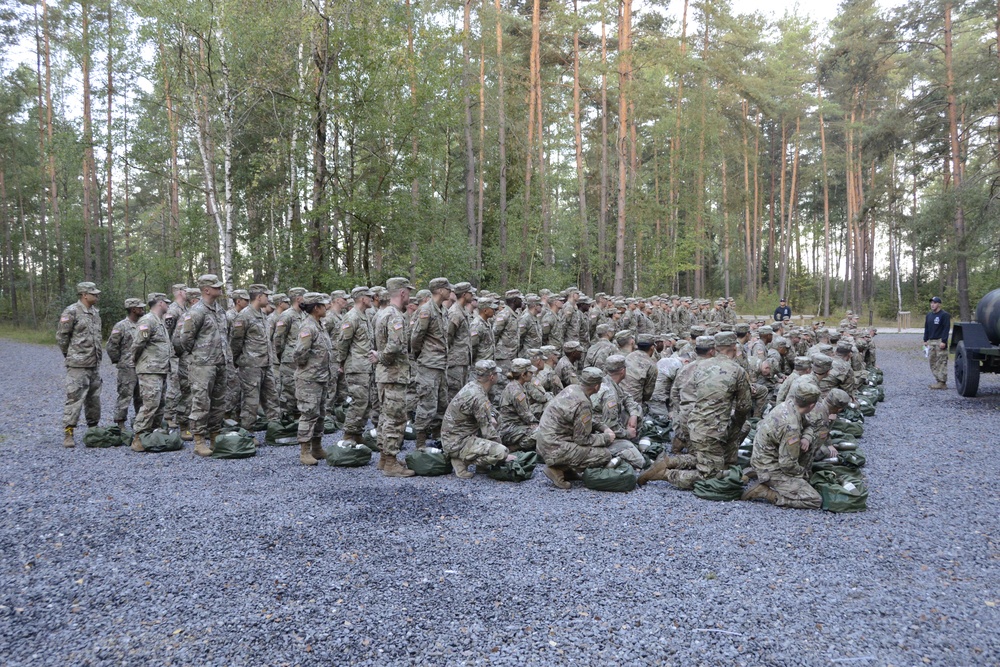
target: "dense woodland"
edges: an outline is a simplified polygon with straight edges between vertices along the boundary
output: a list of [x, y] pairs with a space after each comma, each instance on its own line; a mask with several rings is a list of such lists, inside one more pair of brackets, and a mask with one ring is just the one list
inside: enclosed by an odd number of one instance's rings
[[787, 294], [797, 311], [819, 314], [848, 307], [894, 317], [897, 310], [923, 311], [929, 294], [941, 293], [953, 314], [968, 319], [979, 295], [1000, 284], [1000, 3], [914, 0], [889, 12], [870, 0], [846, 0], [828, 27], [799, 16], [747, 14], [721, 0], [700, 0], [669, 8], [659, 0], [344, 0], [5, 0], [2, 5], [0, 105], [0, 318], [27, 325], [46, 326], [85, 278], [103, 287], [106, 306], [213, 270], [231, 286], [256, 282], [330, 290], [407, 274], [420, 283], [440, 274], [493, 289], [567, 286], [625, 294], [733, 295], [745, 306]]

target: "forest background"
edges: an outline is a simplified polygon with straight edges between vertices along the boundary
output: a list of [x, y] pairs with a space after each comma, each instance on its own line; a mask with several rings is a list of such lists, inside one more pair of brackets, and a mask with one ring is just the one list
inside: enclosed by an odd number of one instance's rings
[[819, 26], [802, 14], [742, 13], [725, 1], [584, 0], [2, 0], [0, 15], [0, 320], [46, 330], [84, 279], [99, 283], [107, 325], [121, 315], [121, 301], [216, 271], [230, 288], [256, 282], [330, 290], [407, 274], [420, 285], [438, 274], [494, 289], [579, 286], [589, 293], [735, 296], [739, 312], [768, 312], [784, 294], [796, 311], [823, 316], [849, 308], [892, 320], [901, 309], [922, 313], [931, 294], [940, 294], [956, 317], [970, 319], [978, 297], [1000, 284], [1000, 1], [912, 0], [886, 10], [871, 0], [845, 0], [830, 24]]

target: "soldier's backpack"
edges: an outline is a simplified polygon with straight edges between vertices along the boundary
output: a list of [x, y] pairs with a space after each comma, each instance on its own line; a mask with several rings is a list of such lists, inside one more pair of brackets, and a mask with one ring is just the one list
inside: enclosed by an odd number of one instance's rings
[[620, 492], [630, 492], [636, 487], [637, 477], [631, 465], [623, 461], [615, 467], [587, 468], [583, 474], [583, 483], [586, 488], [597, 491]]
[[864, 428], [863, 422], [855, 422], [842, 418], [837, 418], [831, 425], [831, 437], [834, 431], [849, 435], [855, 438], [860, 438], [863, 436]]
[[883, 370], [876, 368], [872, 368], [869, 372], [869, 381], [877, 385], [882, 385], [884, 380]]
[[739, 500], [743, 492], [743, 485], [742, 478], [743, 472], [741, 466], [735, 465], [730, 467], [722, 478], [700, 480], [694, 484], [693, 495], [706, 500], [717, 501], [728, 501]]
[[862, 467], [866, 464], [866, 455], [859, 450], [846, 451], [838, 451], [838, 465], [848, 468], [856, 470]]
[[367, 465], [371, 461], [372, 455], [372, 451], [367, 447], [360, 443], [345, 446], [338, 442], [326, 449], [326, 460], [328, 465], [338, 467], [358, 467]]
[[875, 412], [875, 406], [873, 402], [862, 396], [858, 398], [858, 409], [864, 417], [874, 416]]
[[662, 422], [649, 418], [645, 418], [642, 423], [637, 434], [638, 438], [648, 438], [650, 441], [663, 443], [672, 440], [672, 426], [669, 420]]
[[413, 427], [412, 423], [408, 422], [407, 423], [404, 429], [404, 440], [408, 440], [411, 441], [416, 439], [416, 433]]
[[341, 424], [337, 421], [335, 417], [331, 415], [327, 415], [325, 418], [323, 428], [323, 433], [329, 435], [337, 432], [342, 428]]
[[269, 421], [266, 431], [265, 441], [268, 445], [281, 446], [298, 445], [297, 439], [298, 421], [284, 422], [279, 420]]
[[405, 457], [406, 466], [413, 471], [419, 476], [437, 476], [446, 475], [452, 472], [452, 466], [449, 457], [439, 449], [433, 448], [427, 448], [423, 450], [415, 450], [408, 453]]
[[255, 456], [257, 452], [255, 439], [249, 431], [240, 428], [219, 434], [215, 439], [211, 457], [217, 459], [241, 459]]
[[493, 466], [487, 473], [490, 478], [500, 481], [522, 482], [532, 478], [535, 469], [541, 459], [536, 451], [515, 452], [515, 459], [511, 461], [505, 461]]
[[122, 430], [116, 424], [107, 428], [97, 426], [88, 428], [83, 438], [84, 446], [90, 448], [108, 448], [129, 445], [133, 439], [134, 433], [128, 429]]
[[362, 440], [361, 444], [367, 448], [373, 453], [378, 453], [380, 452], [377, 441], [377, 429], [366, 429], [362, 434]]
[[842, 420], [850, 422], [863, 424], [865, 421], [865, 416], [859, 409], [848, 407], [843, 410], [840, 414], [838, 421]]
[[814, 473], [810, 479], [810, 483], [822, 498], [822, 509], [828, 511], [842, 513], [866, 511], [867, 507], [868, 490], [862, 478], [836, 472], [832, 470], [822, 470]]
[[155, 430], [140, 435], [140, 441], [145, 451], [149, 453], [158, 453], [176, 451], [181, 451], [183, 448], [183, 442], [179, 433], [162, 430]]

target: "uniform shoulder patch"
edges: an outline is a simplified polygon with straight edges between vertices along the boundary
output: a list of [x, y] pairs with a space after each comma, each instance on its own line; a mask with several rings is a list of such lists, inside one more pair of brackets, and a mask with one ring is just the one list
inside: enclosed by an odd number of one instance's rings
[[350, 327], [350, 322], [348, 321], [346, 321], [342, 323], [341, 327], [342, 329], [346, 329]]
[[275, 326], [278, 327], [282, 327], [286, 326], [286, 322], [283, 320], [279, 320], [276, 324]]
[[526, 397], [525, 393], [521, 392], [516, 395], [516, 399], [523, 402], [526, 398]]
[[606, 407], [611, 408], [615, 408], [617, 405], [617, 401], [613, 400], [610, 400], [606, 402]]
[[235, 321], [233, 326], [236, 327], [242, 327], [243, 325], [243, 320], [239, 319]]
[[419, 317], [423, 319], [425, 318], [429, 318], [430, 314], [429, 311], [425, 310], [421, 310], [419, 314]]
[[299, 334], [300, 337], [308, 337], [311, 335], [310, 331], [306, 330], [302, 330]]
[[115, 334], [119, 333], [119, 329], [112, 329], [111, 334]]
[[399, 330], [403, 328], [403, 322], [399, 321], [398, 321], [393, 324], [393, 329], [395, 330]]
[[590, 413], [586, 413], [582, 415], [580, 419], [581, 423], [586, 424], [590, 422], [591, 420], [591, 415]]
[[139, 330], [147, 330], [149, 329], [148, 325], [143, 324], [138, 326]]
[[60, 318], [60, 322], [67, 322], [71, 319], [67, 316], [63, 316]]

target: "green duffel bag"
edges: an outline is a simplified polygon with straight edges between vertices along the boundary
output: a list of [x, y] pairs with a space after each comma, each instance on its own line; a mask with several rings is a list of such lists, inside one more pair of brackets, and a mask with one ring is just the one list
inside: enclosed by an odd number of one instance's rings
[[885, 398], [885, 392], [883, 386], [879, 385], [877, 388], [877, 402], [884, 402]]
[[884, 375], [882, 370], [877, 368], [872, 368], [869, 372], [868, 376], [870, 381], [877, 385], [882, 385], [884, 381]]
[[404, 429], [404, 440], [409, 441], [413, 441], [416, 437], [416, 433], [413, 427], [412, 423], [408, 422], [407, 423]]
[[669, 422], [664, 426], [651, 419], [648, 418], [643, 421], [637, 434], [639, 438], [647, 438], [652, 441], [657, 442], [666, 442], [672, 440], [672, 428]]
[[343, 405], [339, 405], [334, 407], [332, 416], [334, 420], [341, 424], [345, 423], [346, 417], [346, 407]]
[[219, 459], [241, 459], [255, 456], [257, 452], [255, 439], [250, 432], [241, 428], [222, 433], [215, 438], [212, 454], [212, 458]]
[[858, 469], [840, 465], [838, 456], [838, 462], [817, 461], [812, 464], [811, 471], [813, 473], [822, 471], [835, 473], [840, 476], [845, 477], [864, 482], [865, 478], [864, 473]]
[[665, 450], [665, 443], [640, 438], [637, 444], [637, 448], [650, 460], [655, 461]]
[[583, 474], [583, 483], [586, 488], [597, 491], [618, 492], [630, 492], [636, 487], [637, 477], [631, 465], [625, 462], [621, 462], [615, 468], [587, 468]]
[[862, 437], [864, 432], [864, 427], [863, 423], [850, 421], [840, 418], [831, 423], [831, 434], [834, 431], [849, 435], [857, 439]]
[[140, 435], [140, 441], [145, 451], [149, 453], [159, 453], [177, 451], [183, 450], [183, 442], [179, 433], [162, 430], [157, 429]]
[[739, 500], [744, 490], [742, 479], [743, 471], [739, 465], [731, 466], [723, 478], [700, 480], [695, 483], [693, 491], [694, 495], [705, 500], [718, 501], [728, 501]]
[[298, 421], [286, 422], [282, 422], [279, 420], [269, 421], [266, 431], [265, 438], [265, 444], [276, 446], [288, 446], [298, 444], [297, 437]]
[[857, 441], [845, 435], [844, 437], [831, 440], [831, 445], [839, 451], [853, 451], [858, 449]]
[[855, 443], [857, 442], [857, 438], [852, 434], [843, 432], [835, 429], [832, 429], [829, 434], [831, 440], [844, 442]]
[[106, 448], [122, 446], [130, 444], [134, 435], [132, 431], [128, 429], [122, 430], [116, 425], [108, 427], [103, 427], [97, 426], [88, 428], [83, 437], [84, 447], [91, 448]]
[[870, 402], [863, 398], [859, 398], [858, 403], [859, 407], [858, 408], [862, 415], [866, 417], [874, 416], [876, 410], [874, 404]]
[[842, 466], [856, 470], [862, 467], [866, 464], [866, 455], [859, 450], [838, 450], [838, 464]]
[[737, 465], [741, 467], [746, 467], [750, 465], [752, 454], [752, 449], [748, 449], [740, 448], [737, 453]]
[[371, 461], [372, 455], [372, 451], [363, 444], [357, 443], [353, 445], [344, 446], [337, 442], [326, 449], [326, 460], [328, 465], [338, 467], [359, 467], [367, 465]]
[[342, 428], [341, 424], [331, 415], [327, 415], [324, 421], [324, 434], [328, 434], [327, 435], [335, 433]]
[[380, 453], [377, 440], [377, 429], [372, 429], [367, 429], [362, 432], [362, 439], [361, 444], [367, 448], [373, 453]]
[[846, 407], [839, 415], [839, 419], [836, 421], [844, 421], [863, 424], [865, 421], [865, 417], [858, 408]]
[[534, 451], [515, 452], [515, 459], [511, 461], [505, 461], [491, 467], [487, 473], [490, 478], [500, 481], [521, 482], [531, 479], [536, 466], [541, 462], [541, 457]]
[[865, 511], [867, 507], [868, 490], [863, 480], [831, 471], [820, 471], [813, 474], [809, 482], [822, 498], [822, 510], [840, 513], [858, 512]]
[[407, 467], [412, 470], [419, 476], [436, 476], [447, 475], [453, 471], [449, 456], [442, 451], [435, 448], [427, 448], [424, 450], [415, 450], [408, 453], [405, 457], [405, 462]]

